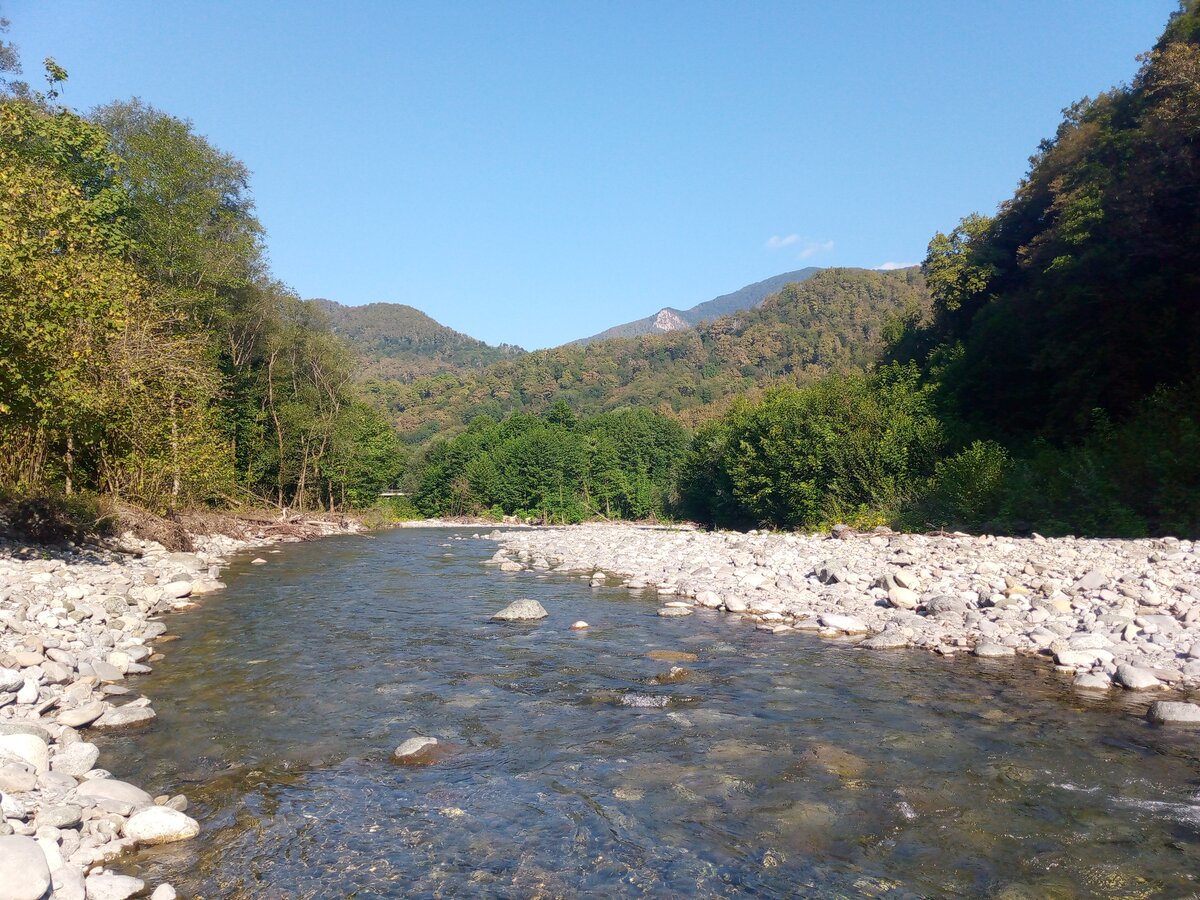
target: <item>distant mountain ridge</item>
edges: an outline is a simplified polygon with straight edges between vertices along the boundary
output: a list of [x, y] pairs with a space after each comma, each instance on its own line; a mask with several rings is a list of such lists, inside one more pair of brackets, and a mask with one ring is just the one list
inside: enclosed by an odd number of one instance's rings
[[505, 344], [493, 346], [443, 325], [416, 308], [403, 304], [378, 302], [357, 306], [347, 306], [325, 298], [306, 301], [320, 310], [328, 319], [331, 330], [345, 340], [363, 363], [362, 376], [403, 381], [447, 371], [482, 369], [494, 363], [514, 358], [525, 353], [522, 348]]
[[648, 317], [613, 327], [589, 337], [570, 342], [569, 346], [585, 346], [591, 343], [604, 340], [670, 332], [697, 326], [703, 322], [758, 306], [769, 296], [779, 291], [786, 284], [803, 282], [821, 270], [817, 267], [808, 267], [803, 269], [781, 274], [743, 287], [736, 291], [716, 297], [685, 310], [667, 307]]

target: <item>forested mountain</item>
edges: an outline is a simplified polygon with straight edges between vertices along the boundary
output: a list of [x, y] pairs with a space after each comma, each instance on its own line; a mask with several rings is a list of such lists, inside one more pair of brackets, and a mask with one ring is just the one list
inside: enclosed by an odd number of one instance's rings
[[746, 286], [738, 290], [701, 303], [684, 311], [669, 307], [664, 308], [654, 315], [610, 328], [598, 334], [573, 342], [574, 345], [585, 345], [614, 338], [633, 337], [685, 329], [716, 318], [752, 308], [760, 304], [770, 295], [777, 292], [787, 284], [805, 281], [821, 270], [816, 267], [809, 267], [779, 275]]
[[327, 317], [332, 331], [346, 341], [361, 361], [360, 376], [404, 381], [446, 370], [476, 369], [524, 354], [524, 349], [511, 345], [492, 346], [443, 325], [419, 310], [403, 304], [375, 303], [350, 307], [327, 299], [308, 300]]
[[1027, 175], [994, 216], [969, 215], [951, 233], [934, 235], [923, 267], [934, 309], [928, 322], [913, 319], [890, 343], [888, 355], [896, 362], [867, 378], [833, 378], [805, 390], [777, 392], [761, 404], [741, 406], [699, 433], [682, 482], [689, 514], [710, 522], [808, 527], [835, 518], [893, 522], [912, 527], [1128, 535], [1200, 535], [1200, 10], [1190, 0], [1174, 15], [1131, 83], [1068, 107], [1056, 134], [1039, 145]]
[[758, 306], [684, 331], [536, 351], [478, 372], [451, 372], [405, 384], [377, 381], [366, 385], [391, 412], [408, 442], [419, 443], [440, 430], [460, 428], [478, 414], [498, 419], [513, 410], [540, 412], [560, 398], [581, 415], [630, 406], [648, 408], [693, 422], [714, 416], [730, 398], [777, 382], [804, 383], [829, 372], [863, 368], [874, 362], [883, 347], [886, 326], [906, 316], [919, 318], [929, 306], [923, 278], [917, 269], [888, 272], [853, 269], [826, 269], [801, 284], [790, 284]]

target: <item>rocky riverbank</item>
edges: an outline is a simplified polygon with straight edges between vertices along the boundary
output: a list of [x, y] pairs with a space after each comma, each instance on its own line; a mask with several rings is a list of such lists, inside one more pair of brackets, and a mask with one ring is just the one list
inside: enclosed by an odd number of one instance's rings
[[[229, 555], [244, 548], [353, 529], [353, 523], [305, 523], [299, 526], [250, 528], [243, 537], [188, 534], [191, 552], [170, 552], [160, 544], [124, 535], [120, 551], [93, 547], [50, 548], [0, 540], [0, 898], [15, 900], [120, 900], [142, 893], [146, 887], [139, 879], [106, 871], [104, 865], [136, 847], [187, 839], [199, 833], [199, 824], [187, 814], [187, 798], [169, 793], [167, 785], [153, 785], [149, 791], [122, 781], [101, 767], [100, 752], [90, 735], [106, 730], [145, 727], [157, 716], [149, 698], [139, 695], [130, 677], [149, 672], [164, 657], [157, 647], [170, 639], [162, 616], [196, 602], [202, 595], [221, 588], [220, 572]], [[176, 896], [170, 885], [159, 885], [151, 895], [157, 900]]]
[[[782, 637], [799, 632], [856, 641], [858, 646], [877, 651], [914, 647], [949, 655], [964, 653], [993, 657], [1023, 654], [1045, 658], [1082, 690], [1103, 691], [1118, 687], [1129, 690], [1190, 689], [1200, 686], [1200, 543], [1173, 539], [1121, 540], [976, 537], [958, 534], [932, 536], [837, 529], [829, 535], [711, 533], [624, 525], [590, 525], [490, 533], [502, 545], [491, 561], [506, 572], [554, 570], [581, 574], [597, 585], [620, 583], [633, 590], [656, 589], [663, 600], [659, 616], [687, 616], [700, 609], [721, 610]], [[1200, 721], [1200, 706], [1168, 702], [1153, 704], [1150, 715], [1161, 721]]]

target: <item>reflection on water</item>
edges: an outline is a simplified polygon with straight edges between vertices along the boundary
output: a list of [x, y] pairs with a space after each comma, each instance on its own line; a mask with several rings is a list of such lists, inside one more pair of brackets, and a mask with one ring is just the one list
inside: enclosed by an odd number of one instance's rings
[[[704, 611], [682, 620], [656, 617], [654, 599], [561, 576], [502, 576], [480, 564], [495, 547], [451, 531], [403, 530], [368, 538], [335, 538], [269, 555], [270, 566], [234, 565], [227, 592], [167, 621], [182, 640], [161, 646], [170, 660], [141, 684], [161, 714], [153, 731], [105, 740], [112, 770], [157, 792], [186, 792], [205, 830], [198, 841], [143, 852], [129, 862], [153, 880], [171, 879], [183, 896], [247, 898], [421, 896], [814, 896], [1179, 897], [1195, 892], [1200, 871], [1200, 752], [1195, 735], [1152, 728], [1132, 717], [1078, 698], [1044, 669], [1022, 661], [946, 660], [915, 652], [870, 653], [800, 635], [770, 636]], [[396, 766], [389, 751], [413, 734], [432, 735], [453, 748], [438, 764], [422, 768]], [[541, 601], [551, 617], [531, 625], [491, 624], [489, 615], [523, 595]], [[593, 624], [586, 633], [569, 630], [580, 617]]]

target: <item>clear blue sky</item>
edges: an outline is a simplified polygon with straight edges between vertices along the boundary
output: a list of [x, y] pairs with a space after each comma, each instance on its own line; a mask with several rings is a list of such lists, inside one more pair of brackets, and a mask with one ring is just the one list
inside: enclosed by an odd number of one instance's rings
[[179, 117], [248, 164], [276, 275], [302, 294], [355, 304], [379, 300], [408, 303], [475, 337], [536, 347], [554, 345], [671, 306], [687, 307], [756, 280], [808, 265], [874, 266], [921, 261], [930, 236], [972, 211], [990, 212], [1013, 191], [1040, 139], [1053, 133], [1064, 105], [1130, 79], [1177, 3], [1173, 0], [862, 0], [854, 2], [285, 2], [0, 0], [31, 77], [50, 54], [71, 73], [64, 100], [79, 109], [136, 95]]

